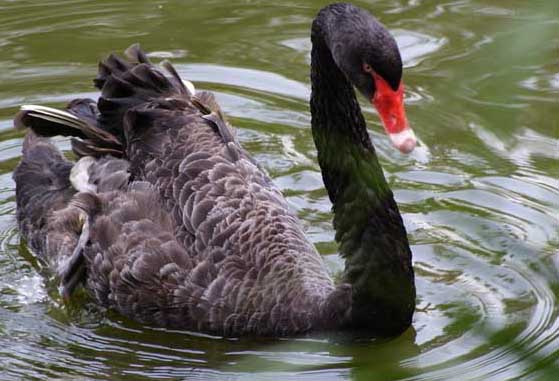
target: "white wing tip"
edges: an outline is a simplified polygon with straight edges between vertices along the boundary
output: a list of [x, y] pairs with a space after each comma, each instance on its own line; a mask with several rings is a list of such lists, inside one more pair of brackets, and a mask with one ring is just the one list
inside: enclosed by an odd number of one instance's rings
[[196, 91], [195, 87], [193, 83], [187, 80], [182, 79], [182, 81], [185, 86], [189, 91], [192, 95], [195, 95]]
[[86, 156], [77, 161], [72, 168], [70, 174], [70, 181], [74, 189], [75, 189], [79, 192], [91, 192], [95, 193], [97, 189], [95, 185], [89, 182], [89, 167], [95, 163], [95, 158], [88, 156]]
[[28, 104], [26, 105], [22, 105], [20, 108], [21, 111], [34, 111], [38, 109], [38, 108], [45, 107], [43, 106]]
[[71, 119], [76, 121], [80, 121], [80, 119], [74, 115], [66, 111], [46, 106], [27, 104], [29, 105], [22, 105], [20, 108], [21, 111], [29, 111], [38, 113], [46, 115], [63, 117]]

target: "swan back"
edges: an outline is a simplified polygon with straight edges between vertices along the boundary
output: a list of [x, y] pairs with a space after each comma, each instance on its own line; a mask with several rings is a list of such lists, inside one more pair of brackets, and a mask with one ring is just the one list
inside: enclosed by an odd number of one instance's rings
[[[112, 55], [100, 65], [100, 72], [95, 82], [102, 92], [98, 104], [87, 108], [87, 116], [72, 129], [60, 129], [76, 136], [72, 146], [79, 157], [88, 154], [73, 167], [59, 155], [59, 161], [67, 170], [52, 177], [64, 183], [68, 195], [48, 210], [37, 209], [19, 197], [20, 221], [26, 221], [29, 213], [43, 213], [46, 228], [40, 234], [47, 237], [33, 248], [47, 258], [59, 258], [54, 242], [69, 241], [64, 260], [55, 260], [68, 295], [80, 280], [98, 302], [142, 322], [230, 335], [251, 334], [294, 334], [327, 324], [323, 316], [324, 307], [333, 318], [337, 314], [327, 299], [335, 289], [321, 257], [305, 236], [300, 222], [289, 209], [287, 202], [265, 172], [240, 145], [211, 93], [199, 91], [194, 95], [184, 84], [170, 64], [164, 64], [164, 70], [152, 64], [136, 46], [127, 51], [128, 61]], [[50, 124], [41, 124], [40, 112], [25, 110], [17, 119], [28, 128], [40, 125], [42, 135], [56, 135], [52, 116], [45, 118]], [[17, 193], [22, 194], [28, 167], [36, 165], [34, 156], [25, 153], [22, 162], [16, 171]], [[76, 220], [76, 229], [61, 234], [54, 228], [70, 217]], [[119, 181], [104, 181], [118, 163], [126, 162]], [[115, 151], [119, 159], [102, 154]], [[97, 129], [110, 136], [96, 137]], [[69, 118], [62, 118], [57, 122], [63, 126]], [[80, 119], [80, 110], [69, 110]], [[24, 233], [28, 239], [33, 229], [26, 229]], [[55, 148], [51, 146], [52, 155], [56, 156]]]

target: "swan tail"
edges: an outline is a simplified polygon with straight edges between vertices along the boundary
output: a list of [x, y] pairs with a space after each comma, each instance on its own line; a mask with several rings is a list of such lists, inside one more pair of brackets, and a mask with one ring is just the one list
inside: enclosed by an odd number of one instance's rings
[[69, 177], [73, 164], [64, 158], [60, 151], [46, 138], [39, 136], [31, 129], [25, 137], [23, 144], [23, 155], [21, 161], [16, 168], [13, 175], [16, 185], [16, 198], [17, 210], [16, 215], [21, 233], [26, 239], [30, 247], [41, 256], [46, 255], [46, 235], [48, 227], [48, 217], [52, 212], [65, 206], [70, 200], [75, 192], [70, 183]]
[[122, 144], [117, 137], [97, 126], [98, 111], [95, 102], [90, 99], [76, 99], [69, 103], [66, 111], [39, 105], [23, 105], [14, 118], [14, 124], [17, 129], [30, 128], [37, 136], [48, 137], [60, 135], [73, 137], [71, 141], [73, 151], [80, 157], [89, 155], [97, 157], [109, 154], [118, 157], [123, 156]]
[[31, 128], [24, 138], [22, 159], [14, 171], [13, 177], [16, 184], [17, 221], [21, 233], [31, 250], [48, 263], [60, 280], [60, 292], [64, 298], [69, 298], [73, 291], [86, 277], [86, 263], [83, 257], [90, 235], [90, 221], [99, 210], [98, 194], [122, 194], [128, 190], [130, 178], [128, 161], [108, 156], [99, 158], [83, 157], [75, 163], [67, 160], [48, 138], [40, 136]]

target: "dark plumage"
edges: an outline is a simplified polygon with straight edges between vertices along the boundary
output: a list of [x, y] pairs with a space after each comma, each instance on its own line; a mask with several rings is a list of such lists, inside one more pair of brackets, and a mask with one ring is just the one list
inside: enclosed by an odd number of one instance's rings
[[[313, 25], [313, 93], [311, 103], [314, 136], [325, 183], [334, 206], [336, 231], [347, 266], [342, 284], [334, 285], [319, 254], [305, 236], [299, 220], [290, 212], [283, 195], [239, 143], [210, 92], [191, 93], [168, 62], [156, 68], [136, 45], [126, 51], [127, 60], [112, 55], [100, 64], [95, 84], [102, 92], [98, 102], [77, 99], [69, 104], [68, 114], [33, 106], [25, 107], [16, 117], [15, 126], [31, 128], [24, 141], [22, 161], [15, 170], [17, 214], [20, 230], [34, 252], [45, 259], [60, 278], [61, 292], [68, 297], [80, 282], [97, 302], [143, 323], [205, 331], [225, 335], [293, 335], [315, 330], [367, 329], [383, 335], [399, 333], [411, 323], [415, 294], [410, 252], [400, 214], [380, 169], [353, 91], [342, 66], [333, 60], [328, 40], [339, 38], [322, 29], [336, 30], [337, 22], [347, 27], [347, 18], [356, 15], [362, 20], [362, 35], [380, 33], [379, 42], [389, 35], [370, 15], [348, 4], [325, 7]], [[73, 135], [72, 148], [80, 159], [76, 164], [66, 160], [44, 136]], [[401, 76], [401, 63], [395, 45], [388, 44], [389, 56], [398, 58], [392, 75]], [[365, 50], [386, 48], [377, 42]]]

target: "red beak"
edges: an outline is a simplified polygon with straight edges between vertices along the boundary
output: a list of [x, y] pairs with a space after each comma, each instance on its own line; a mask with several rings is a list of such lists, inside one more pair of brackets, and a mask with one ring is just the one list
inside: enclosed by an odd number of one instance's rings
[[394, 146], [399, 149], [402, 153], [409, 153], [416, 147], [416, 139], [415, 135], [408, 125], [404, 107], [404, 84], [401, 82], [398, 89], [395, 92], [386, 81], [379, 75], [373, 72], [372, 74], [376, 87], [376, 92], [371, 102], [375, 107], [380, 115], [382, 121], [386, 132], [389, 136]]

